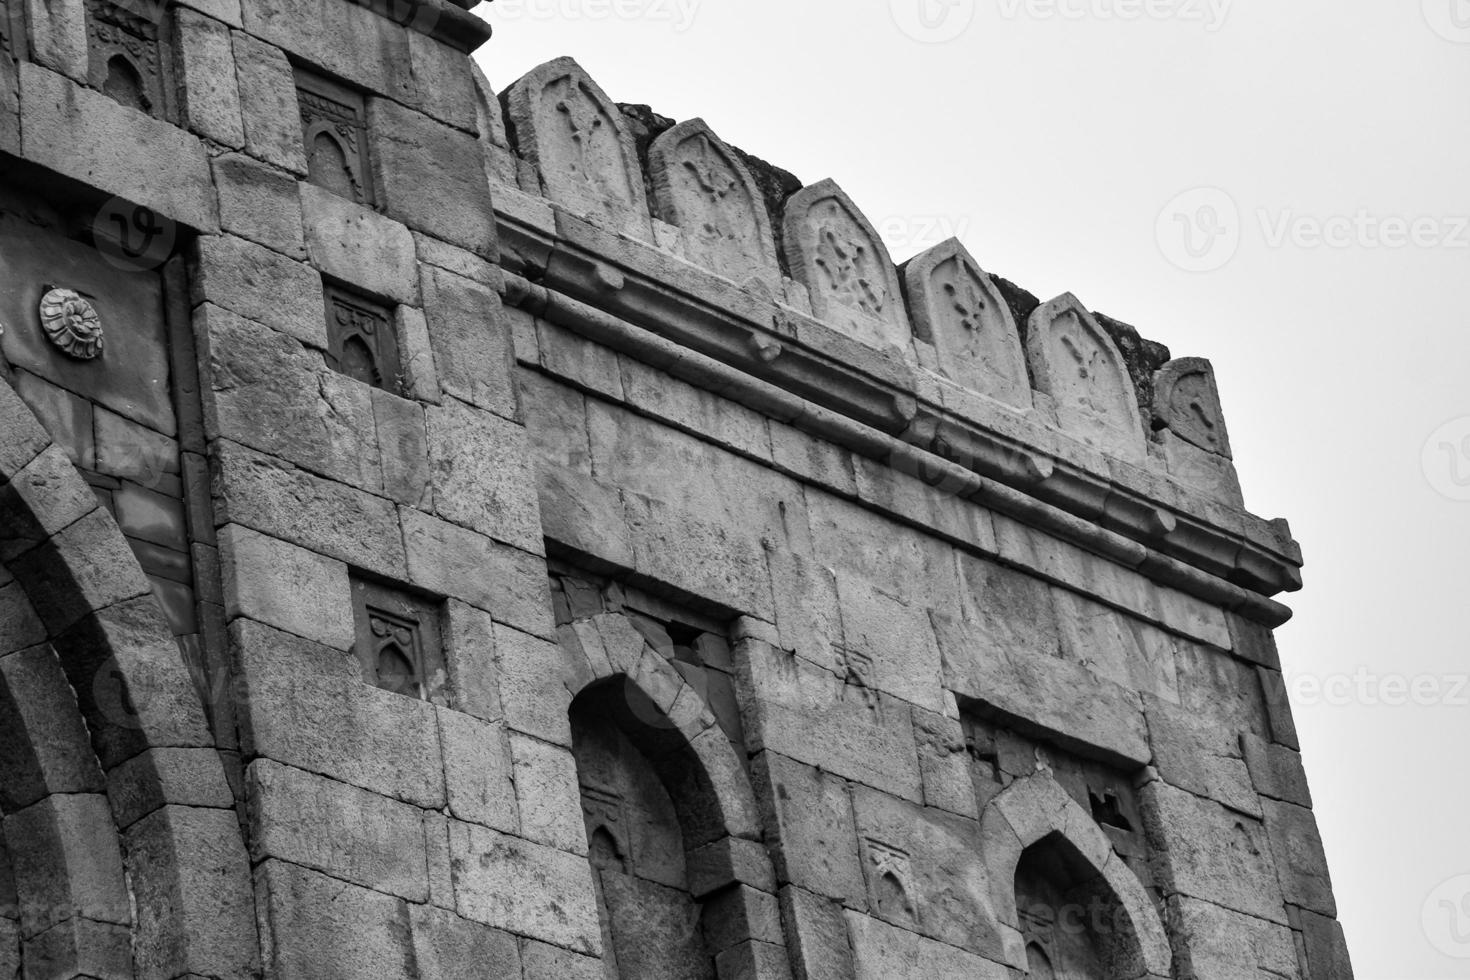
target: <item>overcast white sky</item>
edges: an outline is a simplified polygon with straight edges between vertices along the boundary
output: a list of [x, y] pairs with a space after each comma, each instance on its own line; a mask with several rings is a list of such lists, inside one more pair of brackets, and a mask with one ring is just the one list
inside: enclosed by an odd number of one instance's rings
[[1046, 298], [1066, 290], [1184, 355], [1208, 356], [1215, 365], [1248, 505], [1258, 515], [1288, 517], [1307, 557], [1306, 590], [1289, 598], [1298, 618], [1279, 633], [1342, 916], [1360, 980], [1470, 978], [1470, 780], [1470, 667], [1466, 561], [1470, 530], [1470, 64], [1470, 0], [603, 0], [501, 0], [478, 9], [498, 30], [480, 59], [498, 91], [540, 61], [574, 55], [617, 101], [647, 103], [676, 120], [702, 115], [724, 139], [812, 181], [834, 176], [884, 232], [898, 261], [957, 233], [983, 265]]

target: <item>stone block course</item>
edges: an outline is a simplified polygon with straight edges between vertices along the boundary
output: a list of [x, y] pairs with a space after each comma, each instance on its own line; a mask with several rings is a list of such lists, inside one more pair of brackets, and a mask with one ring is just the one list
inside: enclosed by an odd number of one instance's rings
[[382, 893], [418, 903], [428, 901], [428, 885], [425, 835], [418, 808], [353, 787], [260, 758], [248, 766], [250, 814], [257, 832], [251, 843], [253, 862], [276, 858], [307, 867]]
[[237, 149], [244, 145], [245, 135], [229, 25], [186, 8], [179, 10], [174, 19], [177, 38], [178, 70], [182, 83], [183, 116], [190, 130], [218, 144]]

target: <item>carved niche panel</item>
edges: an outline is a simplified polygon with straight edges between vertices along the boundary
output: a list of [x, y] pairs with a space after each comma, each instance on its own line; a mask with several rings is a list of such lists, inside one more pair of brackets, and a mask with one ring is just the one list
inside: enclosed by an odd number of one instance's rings
[[1229, 458], [1232, 454], [1212, 365], [1204, 358], [1188, 357], [1169, 361], [1155, 375], [1155, 397], [1153, 409], [1155, 426], [1168, 429], [1185, 441], [1205, 451]]
[[148, 114], [161, 117], [167, 114], [166, 100], [168, 88], [168, 54], [161, 40], [164, 35], [163, 22], [166, 8], [163, 0], [145, 0], [141, 2], [114, 2], [110, 0], [85, 0], [89, 60], [88, 67], [89, 83], [120, 103]]
[[367, 683], [395, 693], [449, 707], [449, 684], [442, 640], [440, 605], [403, 591], [355, 578], [352, 583], [355, 631], [355, 652]]
[[1008, 306], [992, 281], [958, 240], [952, 239], [912, 259], [904, 270], [916, 337], [934, 345], [941, 373], [957, 383], [1023, 410], [1032, 406], [1031, 389], [1019, 333]]
[[1110, 337], [1074, 295], [1065, 294], [1040, 306], [1028, 320], [1027, 350], [1039, 390], [1053, 398], [1059, 425], [1064, 431], [1100, 451], [1138, 463], [1145, 456], [1143, 431], [1135, 392], [1124, 360]]
[[685, 251], [690, 260], [739, 284], [753, 278], [778, 285], [780, 272], [770, 220], [763, 198], [751, 174], [728, 145], [719, 139], [701, 119], [680, 123], [657, 138], [650, 149], [650, 166], [659, 217], [681, 229]]
[[391, 309], [335, 287], [326, 287], [326, 298], [328, 347], [327, 362], [333, 370], [367, 384], [397, 394], [401, 388], [401, 368]]
[[869, 221], [834, 181], [827, 180], [801, 190], [788, 201], [784, 217], [784, 244], [791, 272], [810, 292], [814, 316], [869, 346], [908, 348], [910, 333], [897, 273], [882, 241]]
[[358, 204], [372, 207], [374, 197], [368, 164], [365, 104], [361, 94], [317, 76], [298, 71], [296, 78], [298, 101], [310, 182]]
[[637, 239], [653, 241], [641, 169], [632, 140], [618, 108], [572, 58], [560, 58], [532, 70], [513, 85], [507, 93], [508, 111], [522, 155], [537, 168], [547, 198]]

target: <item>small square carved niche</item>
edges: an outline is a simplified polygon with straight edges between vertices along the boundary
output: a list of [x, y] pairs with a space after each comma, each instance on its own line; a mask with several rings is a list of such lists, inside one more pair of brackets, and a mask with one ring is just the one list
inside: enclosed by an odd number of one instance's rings
[[354, 650], [360, 662], [365, 682], [388, 691], [449, 707], [449, 687], [446, 662], [442, 641], [442, 604], [405, 591], [360, 578], [353, 578], [352, 590], [356, 636]]
[[369, 208], [375, 203], [368, 162], [365, 102], [360, 93], [318, 76], [299, 70], [295, 74], [309, 182]]
[[397, 394], [401, 391], [401, 365], [391, 308], [335, 286], [328, 286], [325, 291], [328, 342], [327, 361], [333, 370], [375, 387]]
[[166, 0], [85, 0], [86, 25], [88, 44], [88, 81], [91, 86], [100, 90], [119, 103], [162, 119], [170, 115], [167, 99], [169, 91], [170, 51], [164, 40], [168, 35], [165, 28]]

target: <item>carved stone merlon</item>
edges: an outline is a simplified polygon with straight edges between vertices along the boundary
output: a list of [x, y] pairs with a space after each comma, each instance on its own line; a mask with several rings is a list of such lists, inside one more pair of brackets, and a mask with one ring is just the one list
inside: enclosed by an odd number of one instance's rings
[[957, 239], [951, 239], [913, 258], [903, 269], [916, 340], [934, 346], [939, 372], [958, 384], [1023, 410], [1032, 407], [1031, 390], [1020, 335], [1008, 306], [990, 278]]
[[701, 119], [681, 123], [657, 137], [650, 150], [650, 169], [658, 218], [679, 227], [688, 259], [739, 284], [753, 279], [779, 286], [781, 275], [770, 220], [763, 197], [751, 174], [735, 153]]
[[102, 353], [104, 342], [103, 331], [98, 313], [90, 301], [71, 289], [51, 288], [41, 298], [39, 310], [43, 329], [50, 342], [65, 355], [78, 360], [93, 360]]
[[1154, 374], [1154, 426], [1170, 430], [1187, 442], [1199, 448], [1224, 457], [1233, 458], [1212, 365], [1204, 358], [1186, 357], [1169, 361]]
[[1185, 357], [1168, 362], [1154, 375], [1155, 395], [1152, 414], [1156, 435], [1168, 473], [1178, 481], [1236, 507], [1244, 508], [1243, 496], [1232, 460], [1231, 449], [1212, 366], [1203, 358]]
[[1136, 463], [1145, 459], [1144, 434], [1135, 392], [1125, 363], [1113, 340], [1073, 294], [1068, 293], [1046, 302], [1033, 312], [1029, 320], [1026, 347], [1038, 389], [1052, 398], [1061, 430], [1099, 450]]
[[910, 329], [896, 271], [887, 250], [871, 223], [835, 182], [829, 179], [803, 189], [789, 199], [784, 216], [784, 247], [793, 276], [809, 289], [815, 317], [869, 346], [909, 348]]
[[547, 198], [631, 237], [647, 242], [654, 241], [642, 176], [634, 144], [618, 107], [572, 58], [560, 58], [532, 70], [511, 86], [507, 94], [508, 113], [522, 155], [539, 173]]

